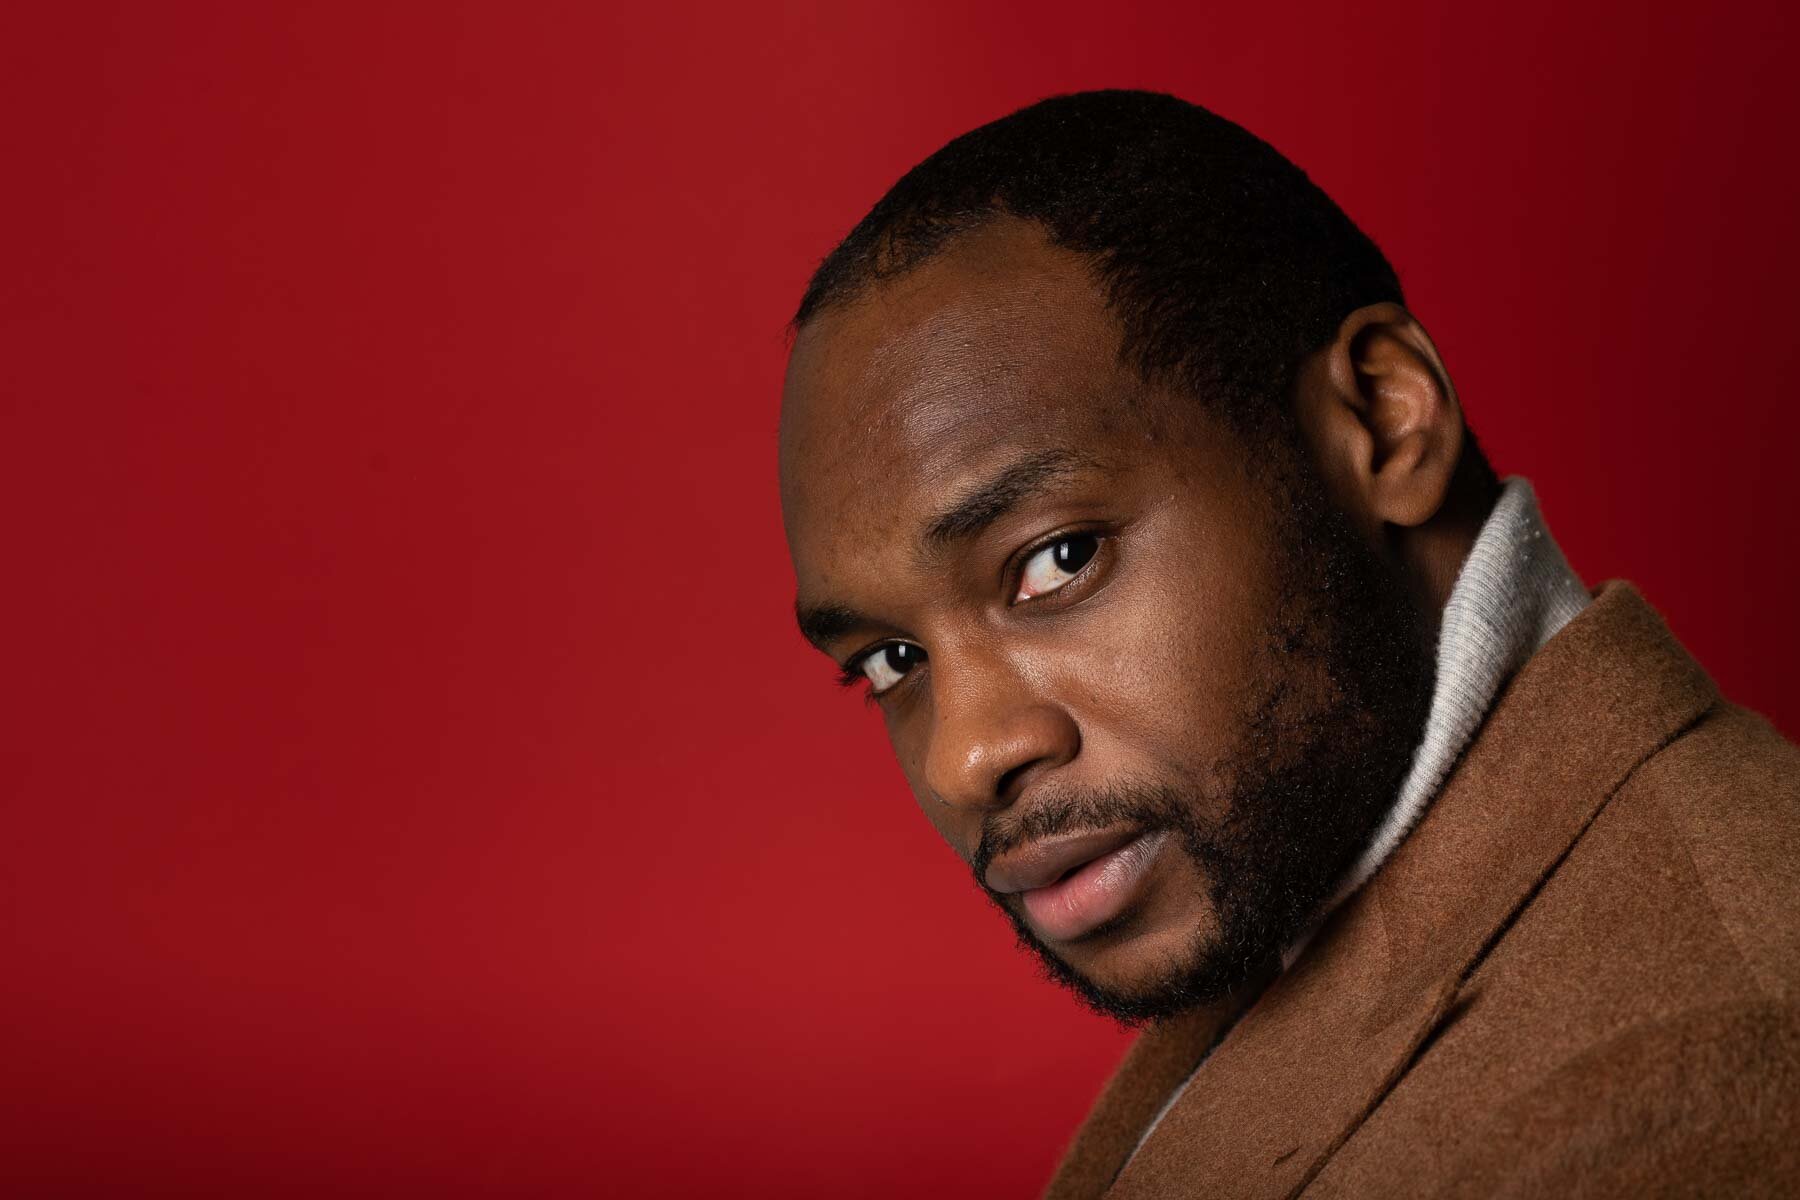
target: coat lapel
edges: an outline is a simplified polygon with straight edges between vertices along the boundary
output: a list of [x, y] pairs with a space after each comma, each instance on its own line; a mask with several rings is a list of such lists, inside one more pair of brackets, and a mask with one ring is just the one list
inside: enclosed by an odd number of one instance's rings
[[1220, 1023], [1216, 1013], [1193, 1016], [1145, 1034], [1102, 1094], [1047, 1194], [1055, 1200], [1104, 1195], [1114, 1200], [1173, 1195], [1284, 1197], [1299, 1193], [1408, 1069], [1433, 1032], [1454, 1015], [1458, 989], [1634, 768], [1717, 701], [1711, 683], [1634, 589], [1617, 582], [1600, 589], [1594, 603], [1528, 662], [1508, 686], [1427, 816], [1371, 882], [1334, 912], [1295, 966], [1276, 980], [1219, 1044], [1135, 1156], [1130, 1153], [1140, 1133], [1207, 1048]]
[[1229, 1016], [1229, 1009], [1222, 1005], [1200, 1009], [1157, 1024], [1136, 1040], [1103, 1090], [1066, 1152], [1062, 1163], [1043, 1200], [1090, 1200], [1105, 1193], [1157, 1112], [1211, 1047]]

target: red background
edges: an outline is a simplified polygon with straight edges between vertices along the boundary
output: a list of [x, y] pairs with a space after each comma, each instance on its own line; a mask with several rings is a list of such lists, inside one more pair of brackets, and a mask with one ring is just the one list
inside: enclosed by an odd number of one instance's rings
[[1036, 1189], [1125, 1040], [1041, 981], [907, 799], [877, 724], [793, 634], [772, 459], [785, 323], [810, 267], [902, 170], [953, 134], [1050, 92], [1107, 84], [1169, 88], [1247, 124], [1300, 161], [1390, 251], [1497, 464], [1535, 479], [1551, 525], [1586, 579], [1633, 578], [1732, 695], [1800, 734], [1792, 361], [1797, 312], [1795, 21], [1787, 4], [1625, 5], [977, 5], [935, 0], [894, 5], [172, 4], [16, 6], [0, 31], [4, 124], [4, 659], [0, 1172], [12, 1195], [1025, 1195]]

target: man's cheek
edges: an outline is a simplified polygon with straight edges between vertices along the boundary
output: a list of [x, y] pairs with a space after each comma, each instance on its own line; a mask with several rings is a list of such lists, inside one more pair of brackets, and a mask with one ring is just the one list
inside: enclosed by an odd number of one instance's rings
[[1216, 635], [1198, 623], [1164, 623], [1145, 620], [1110, 637], [1088, 657], [1074, 684], [1079, 693], [1081, 715], [1113, 731], [1116, 736], [1158, 760], [1183, 756], [1212, 742], [1226, 742], [1235, 710], [1232, 697], [1243, 690], [1248, 661], [1238, 640]]
[[897, 736], [890, 724], [890, 743], [906, 783], [921, 807], [929, 813], [929, 794], [924, 777], [925, 748], [917, 744], [916, 738]]
[[924, 766], [928, 747], [918, 745], [918, 738], [896, 733], [894, 726], [890, 721], [890, 741], [908, 787], [920, 811], [947, 845], [966, 862], [971, 860], [978, 828], [972, 836], [960, 826], [958, 810], [938, 802], [932, 795], [924, 779]]

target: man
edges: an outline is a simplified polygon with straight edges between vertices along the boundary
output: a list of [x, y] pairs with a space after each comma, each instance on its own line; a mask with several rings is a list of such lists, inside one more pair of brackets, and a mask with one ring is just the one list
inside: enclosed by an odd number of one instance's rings
[[905, 176], [821, 265], [801, 302], [781, 417], [782, 492], [803, 633], [874, 698], [918, 804], [1052, 974], [1100, 1011], [1145, 1027], [1050, 1182], [1050, 1197], [1787, 1194], [1800, 1187], [1800, 754], [1758, 717], [1727, 704], [1629, 584], [1582, 588], [1546, 530], [1527, 482], [1498, 480], [1469, 433], [1450, 377], [1380, 252], [1295, 166], [1239, 127], [1169, 96], [1106, 91], [1047, 100], [954, 141]]

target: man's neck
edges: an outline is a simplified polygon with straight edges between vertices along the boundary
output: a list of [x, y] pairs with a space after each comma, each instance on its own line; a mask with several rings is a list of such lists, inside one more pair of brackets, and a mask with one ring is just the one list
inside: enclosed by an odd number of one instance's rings
[[[1589, 595], [1544, 525], [1530, 482], [1515, 476], [1507, 482], [1454, 575], [1439, 620], [1433, 697], [1419, 745], [1389, 813], [1331, 900], [1316, 917], [1314, 926], [1372, 877], [1419, 820], [1479, 726], [1503, 684], [1535, 652], [1589, 603]], [[1283, 956], [1290, 966], [1310, 938], [1310, 932]]]

